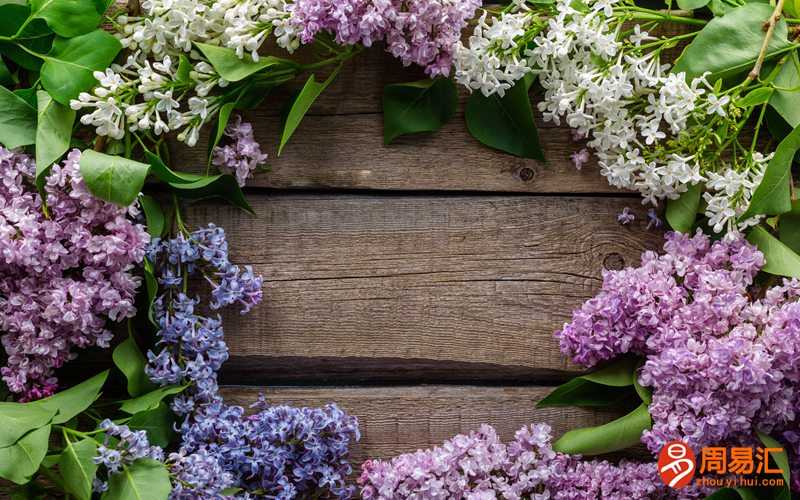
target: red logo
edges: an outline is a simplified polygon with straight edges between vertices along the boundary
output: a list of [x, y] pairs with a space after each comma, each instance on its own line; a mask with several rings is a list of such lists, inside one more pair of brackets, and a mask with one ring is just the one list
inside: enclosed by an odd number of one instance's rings
[[681, 488], [689, 484], [693, 478], [696, 470], [696, 458], [694, 452], [689, 448], [687, 444], [681, 441], [676, 440], [667, 443], [663, 446], [659, 454], [658, 463], [658, 467], [661, 478], [667, 486], [677, 489]]

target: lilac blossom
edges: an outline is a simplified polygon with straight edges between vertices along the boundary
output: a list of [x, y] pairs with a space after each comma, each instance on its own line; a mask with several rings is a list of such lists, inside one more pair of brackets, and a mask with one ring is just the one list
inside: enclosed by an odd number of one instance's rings
[[164, 293], [154, 304], [154, 314], [159, 326], [157, 352], [149, 351], [145, 371], [151, 380], [159, 385], [184, 384], [190, 386], [172, 401], [172, 410], [184, 418], [180, 426], [181, 442], [178, 452], [171, 455], [167, 461], [173, 476], [172, 499], [223, 498], [222, 491], [231, 488], [242, 488], [244, 497], [251, 493], [284, 499], [317, 497], [350, 498], [355, 489], [345, 483], [351, 469], [347, 461], [350, 442], [359, 439], [357, 420], [333, 405], [317, 409], [268, 405], [262, 398], [255, 406], [257, 413], [247, 415], [243, 407], [225, 404], [219, 392], [217, 373], [229, 355], [220, 318], [200, 314], [201, 302], [199, 298], [190, 298], [183, 291], [187, 279], [194, 275], [204, 275], [211, 288], [208, 306], [212, 311], [238, 303], [244, 314], [262, 299], [262, 281], [249, 267], [241, 268], [230, 263], [224, 230], [211, 225], [190, 234], [163, 241], [157, 240], [150, 245], [148, 255]]
[[624, 225], [628, 225], [635, 220], [635, 215], [631, 211], [630, 207], [625, 207], [617, 216], [617, 220], [619, 224]]
[[481, 4], [479, 0], [403, 0], [381, 1], [353, 0], [298, 0], [287, 6], [291, 13], [289, 23], [303, 44], [311, 43], [323, 32], [330, 33], [339, 45], [354, 45], [359, 43], [368, 47], [378, 42], [384, 42], [387, 51], [407, 65], [416, 64], [424, 67], [429, 76], [449, 75], [453, 62], [454, 51], [460, 39], [462, 30]]
[[572, 320], [557, 334], [563, 352], [580, 365], [591, 367], [625, 353], [635, 353], [646, 358], [638, 378], [641, 384], [653, 390], [649, 411], [653, 419], [652, 428], [643, 433], [642, 440], [654, 454], [668, 441], [680, 438], [693, 448], [728, 445], [749, 446], [758, 444], [755, 430], [768, 433], [783, 443], [788, 449], [794, 475], [800, 473], [800, 440], [797, 431], [800, 423], [800, 281], [785, 279], [782, 284], [763, 290], [754, 285], [754, 278], [765, 262], [763, 254], [741, 237], [713, 242], [699, 231], [695, 236], [677, 233], [667, 233], [663, 256], [646, 251], [640, 267], [604, 272], [602, 290], [573, 314]]
[[590, 159], [590, 154], [587, 148], [582, 148], [582, 149], [572, 154], [570, 157], [573, 164], [577, 170], [581, 170], [584, 164], [588, 163]]
[[181, 454], [190, 454], [202, 450], [217, 459], [223, 470], [232, 475], [234, 485], [248, 491], [258, 491], [281, 498], [305, 498], [315, 496], [349, 498], [354, 494], [354, 487], [346, 485], [347, 476], [352, 472], [348, 459], [350, 442], [360, 437], [356, 418], [348, 415], [333, 404], [320, 408], [302, 408], [269, 405], [262, 397], [254, 406], [259, 412], [246, 416], [243, 407], [227, 405], [220, 401], [204, 405], [183, 422], [181, 429], [182, 440]]
[[[110, 420], [106, 419], [100, 423], [99, 427], [105, 434], [104, 443], [98, 446], [97, 454], [94, 458], [94, 463], [103, 467], [108, 476], [117, 473], [124, 467], [142, 458], [148, 458], [159, 461], [164, 461], [164, 452], [159, 446], [150, 446], [146, 430], [132, 431], [128, 426], [115, 424]], [[101, 492], [107, 490], [107, 483], [98, 478], [94, 483], [94, 491]], [[116, 438], [113, 442], [110, 438]]]
[[229, 140], [227, 145], [214, 147], [212, 162], [221, 172], [231, 174], [235, 176], [239, 185], [243, 187], [246, 181], [259, 165], [263, 164], [268, 158], [267, 154], [262, 153], [260, 145], [254, 138], [252, 124], [242, 121], [241, 115], [236, 115], [225, 129], [224, 134]]
[[545, 500], [645, 499], [678, 498], [658, 477], [655, 464], [640, 464], [623, 461], [617, 465], [604, 461], [584, 461], [578, 456], [570, 456], [554, 452], [551, 445], [551, 430], [546, 424], [535, 424], [521, 428], [510, 443], [503, 443], [492, 426], [484, 425], [477, 431], [455, 436], [440, 446], [398, 456], [387, 461], [369, 460], [362, 465], [362, 473], [358, 481], [361, 487], [361, 495], [365, 500], [440, 499], [518, 499]]
[[138, 211], [134, 208], [121, 208], [93, 197], [89, 192], [79, 172], [80, 151], [72, 150], [62, 164], [55, 164], [45, 179], [44, 191], [47, 196], [47, 213], [42, 209], [42, 200], [34, 184], [35, 162], [30, 156], [0, 148], [0, 286], [0, 329], [3, 333], [2, 342], [8, 357], [6, 366], [0, 370], [10, 391], [21, 394], [21, 400], [37, 399], [54, 393], [58, 385], [52, 371], [76, 356], [75, 350], [92, 346], [108, 347], [113, 334], [105, 327], [108, 320], [118, 322], [135, 315], [134, 297], [141, 280], [134, 274], [134, 265], [142, 261], [149, 237], [141, 225], [133, 223], [131, 219]]

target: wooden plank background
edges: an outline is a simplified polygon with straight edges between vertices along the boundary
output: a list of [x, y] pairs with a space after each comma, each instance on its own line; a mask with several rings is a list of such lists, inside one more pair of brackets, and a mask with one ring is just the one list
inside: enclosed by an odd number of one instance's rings
[[[592, 163], [577, 171], [568, 158], [579, 147], [567, 129], [539, 123], [547, 162], [520, 159], [486, 148], [468, 135], [461, 112], [439, 133], [404, 137], [388, 147], [382, 144], [382, 86], [424, 76], [373, 48], [351, 62], [314, 106], [280, 157], [275, 157], [282, 108], [296, 86], [268, 97], [260, 108], [245, 114], [270, 157], [271, 172], [258, 174], [247, 189], [256, 217], [218, 203], [193, 205], [187, 218], [193, 226], [213, 221], [227, 230], [234, 261], [252, 266], [265, 277], [264, 302], [248, 315], [227, 314], [225, 327], [231, 355], [220, 377], [228, 400], [247, 406], [263, 391], [273, 402], [311, 405], [336, 402], [360, 419], [363, 438], [352, 450], [355, 469], [365, 457], [386, 457], [436, 445], [451, 436], [489, 422], [508, 440], [523, 425], [543, 420], [559, 434], [570, 428], [607, 422], [610, 414], [574, 409], [536, 409], [535, 403], [554, 387], [579, 371], [561, 356], [553, 334], [570, 316], [572, 311], [599, 289], [602, 268], [616, 269], [637, 263], [642, 250], [658, 248], [662, 234], [646, 230], [646, 211], [634, 194], [611, 190]], [[175, 148], [172, 163], [187, 166], [202, 164], [205, 144], [193, 150]], [[616, 214], [626, 206], [633, 208], [638, 220], [628, 228], [617, 225]]]
[[[352, 449], [355, 470], [366, 457], [383, 458], [436, 445], [456, 434], [491, 423], [507, 441], [521, 426], [539, 421], [552, 425], [556, 436], [571, 428], [608, 422], [613, 414], [566, 408], [537, 409], [535, 403], [555, 387], [580, 371], [561, 356], [553, 333], [600, 287], [602, 270], [637, 264], [642, 251], [659, 247], [662, 233], [647, 230], [646, 209], [635, 194], [611, 190], [593, 163], [576, 171], [568, 156], [583, 145], [573, 142], [569, 130], [539, 123], [547, 162], [521, 159], [482, 146], [467, 133], [461, 112], [440, 132], [405, 137], [390, 146], [383, 146], [381, 100], [383, 85], [422, 78], [422, 74], [402, 66], [378, 49], [368, 50], [350, 63], [310, 111], [280, 158], [275, 156], [282, 106], [302, 82], [268, 97], [260, 107], [245, 114], [270, 158], [271, 171], [258, 174], [245, 190], [256, 216], [210, 200], [186, 208], [190, 228], [212, 222], [226, 229], [235, 263], [252, 266], [265, 277], [264, 301], [248, 315], [225, 314], [225, 331], [231, 354], [220, 375], [226, 400], [249, 407], [262, 392], [273, 402], [315, 407], [332, 401], [359, 418], [363, 438]], [[192, 149], [173, 145], [172, 165], [186, 169], [202, 169], [207, 143]], [[66, 368], [65, 379], [80, 379], [72, 367], [93, 371], [110, 364], [110, 355], [89, 352]], [[616, 223], [616, 215], [627, 205], [638, 219], [626, 228]]]

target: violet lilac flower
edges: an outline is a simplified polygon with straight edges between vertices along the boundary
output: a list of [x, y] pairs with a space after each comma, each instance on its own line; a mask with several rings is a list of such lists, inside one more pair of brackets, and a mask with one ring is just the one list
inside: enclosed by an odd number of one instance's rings
[[460, 39], [462, 30], [481, 4], [479, 0], [400, 0], [373, 2], [358, 0], [297, 0], [292, 4], [288, 4], [291, 14], [289, 21], [304, 45], [310, 43], [322, 32], [330, 33], [339, 45], [354, 45], [359, 43], [368, 47], [377, 42], [384, 42], [387, 51], [407, 65], [416, 64], [423, 67], [429, 76], [448, 76], [453, 63], [453, 53]]
[[224, 134], [228, 139], [228, 143], [214, 148], [212, 162], [221, 172], [234, 175], [239, 185], [243, 187], [246, 181], [259, 165], [263, 164], [269, 156], [262, 152], [259, 144], [254, 138], [252, 124], [242, 121], [241, 115], [236, 115], [226, 127]]
[[641, 384], [653, 390], [649, 411], [653, 419], [652, 428], [644, 432], [642, 440], [654, 454], [668, 441], [680, 439], [696, 450], [704, 446], [749, 446], [758, 444], [756, 430], [770, 434], [788, 448], [793, 475], [800, 473], [800, 351], [800, 281], [785, 279], [782, 284], [763, 290], [754, 287], [754, 278], [765, 262], [763, 254], [741, 237], [713, 242], [699, 231], [695, 236], [678, 233], [667, 233], [663, 256], [646, 251], [640, 267], [604, 272], [602, 290], [573, 314], [572, 320], [557, 333], [562, 351], [578, 364], [591, 367], [625, 353], [634, 353], [646, 358], [638, 378]]

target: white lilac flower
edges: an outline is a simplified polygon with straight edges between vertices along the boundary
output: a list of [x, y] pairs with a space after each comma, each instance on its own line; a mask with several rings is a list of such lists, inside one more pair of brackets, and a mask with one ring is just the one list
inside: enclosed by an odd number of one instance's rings
[[734, 127], [731, 97], [714, 89], [703, 76], [688, 81], [685, 73], [668, 73], [669, 65], [660, 63], [659, 41], [637, 26], [623, 31], [621, 19], [612, 15], [618, 0], [597, 0], [588, 2], [585, 11], [577, 11], [569, 0], [559, 0], [556, 5], [556, 14], [549, 19], [547, 29], [534, 38], [534, 46], [528, 53], [531, 64], [540, 68], [539, 81], [546, 94], [538, 106], [546, 121], [565, 123], [587, 138], [604, 176], [612, 186], [640, 191], [646, 203], [655, 205], [664, 199], [676, 199], [693, 184], [706, 183], [707, 214], [715, 231], [741, 229], [754, 221], [735, 221], [746, 209], [753, 191], [759, 182], [765, 159], [755, 154], [749, 159], [724, 160], [713, 135], [717, 127]]
[[466, 45], [460, 42], [456, 45], [454, 57], [455, 80], [471, 90], [480, 90], [486, 97], [495, 94], [502, 96], [518, 81], [534, 69], [527, 46], [529, 35], [538, 31], [545, 25], [539, 21], [536, 13], [528, 9], [524, 2], [515, 2], [515, 10], [504, 13], [487, 21], [488, 12], [484, 11]]

